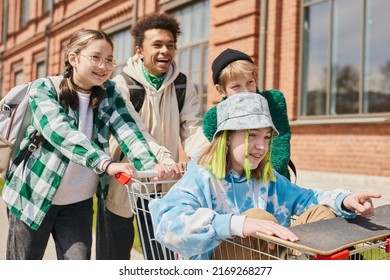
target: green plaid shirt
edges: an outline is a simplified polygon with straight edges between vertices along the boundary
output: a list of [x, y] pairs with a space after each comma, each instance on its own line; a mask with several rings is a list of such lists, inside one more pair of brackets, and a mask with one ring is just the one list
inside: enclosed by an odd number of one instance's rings
[[[103, 160], [109, 159], [109, 139], [111, 134], [115, 137], [128, 158], [135, 166], [137, 170], [148, 170], [153, 169], [157, 161], [130, 114], [121, 96], [115, 88], [115, 83], [109, 80], [105, 84], [104, 96], [98, 108], [94, 113], [93, 135], [91, 141], [82, 133], [78, 131], [78, 121], [77, 112], [70, 109], [66, 110], [58, 103], [55, 91], [48, 78], [35, 80], [30, 91], [30, 105], [32, 112], [32, 122], [27, 131], [27, 135], [31, 135], [34, 130], [38, 130], [46, 139], [42, 146], [35, 150], [28, 160], [17, 166], [13, 166], [6, 181], [2, 196], [10, 211], [33, 229], [37, 230], [51, 205], [52, 200], [60, 184], [63, 175], [70, 161], [89, 168], [99, 174], [98, 194], [102, 199], [106, 198], [108, 188], [109, 176], [102, 172], [99, 168]], [[21, 142], [21, 150], [29, 144], [28, 136]]]

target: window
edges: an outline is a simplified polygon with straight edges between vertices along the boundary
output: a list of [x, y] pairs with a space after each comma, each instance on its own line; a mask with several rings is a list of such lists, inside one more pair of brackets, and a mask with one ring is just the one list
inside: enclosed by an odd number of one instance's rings
[[207, 94], [208, 72], [208, 40], [209, 32], [210, 10], [210, 0], [198, 1], [179, 10], [175, 10], [173, 13], [180, 23], [182, 33], [178, 40], [176, 56], [176, 61], [181, 71], [187, 75], [194, 84], [198, 92], [201, 96], [201, 107], [203, 113], [207, 111]]
[[20, 85], [24, 83], [23, 69], [18, 69], [20, 70], [15, 70], [14, 73], [14, 86]]
[[52, 10], [53, 8], [53, 4], [54, 0], [42, 0], [42, 12], [43, 14]]
[[132, 54], [132, 40], [133, 40], [129, 29], [126, 29], [109, 35], [112, 40], [114, 45], [114, 57], [116, 61], [116, 66], [112, 74], [112, 78], [113, 77], [120, 73], [123, 67], [125, 67], [127, 63], [127, 61]]
[[379, 113], [390, 113], [390, 52], [387, 47], [390, 43], [390, 37], [385, 35], [390, 24], [390, 19], [386, 14], [390, 6], [390, 1], [382, 0], [330, 0], [318, 2], [305, 0], [303, 4], [303, 38], [301, 116], [328, 116], [337, 117], [349, 115]]
[[20, 24], [22, 28], [23, 27], [26, 26], [30, 18], [29, 17], [29, 13], [30, 9], [29, 4], [30, 6], [30, 1], [28, 0], [21, 0], [20, 20]]
[[386, 12], [386, 10], [390, 9], [390, 2], [385, 0], [372, 0], [367, 2], [367, 5], [365, 13], [366, 18], [365, 25], [365, 39], [364, 43], [365, 53], [364, 63], [363, 100], [363, 113], [390, 112], [390, 52], [388, 47], [390, 44], [390, 37], [386, 35], [390, 24], [390, 19]]
[[39, 78], [46, 77], [46, 64], [44, 60], [40, 60], [42, 61], [38, 61], [36, 65], [36, 73], [37, 77], [35, 78]]

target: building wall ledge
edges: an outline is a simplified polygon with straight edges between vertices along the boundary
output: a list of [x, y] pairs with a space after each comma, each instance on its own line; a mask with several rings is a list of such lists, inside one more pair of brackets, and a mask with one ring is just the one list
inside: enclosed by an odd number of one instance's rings
[[318, 125], [339, 124], [346, 124], [367, 123], [385, 123], [390, 122], [390, 116], [378, 116], [374, 117], [361, 117], [339, 118], [331, 118], [311, 119], [313, 118], [308, 119], [304, 119], [290, 120], [290, 126], [312, 125]]

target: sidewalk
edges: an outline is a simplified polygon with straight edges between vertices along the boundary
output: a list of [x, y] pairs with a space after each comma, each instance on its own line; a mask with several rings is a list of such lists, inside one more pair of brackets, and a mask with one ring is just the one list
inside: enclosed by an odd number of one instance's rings
[[[0, 261], [5, 260], [6, 252], [6, 243], [8, 231], [8, 223], [6, 213], [6, 207], [3, 200], [0, 197]], [[51, 236], [43, 259], [46, 260], [57, 260], [54, 242]], [[142, 260], [143, 258], [142, 254], [134, 250], [133, 250], [131, 254], [131, 259], [138, 260]], [[92, 254], [91, 259], [94, 260], [96, 259], [95, 254], [95, 236], [93, 236], [92, 250]]]

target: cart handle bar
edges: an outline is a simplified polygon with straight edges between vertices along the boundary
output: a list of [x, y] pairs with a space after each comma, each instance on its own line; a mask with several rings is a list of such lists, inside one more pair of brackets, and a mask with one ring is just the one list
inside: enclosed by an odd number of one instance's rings
[[135, 177], [129, 176], [128, 174], [121, 172], [118, 173], [114, 175], [115, 179], [123, 185], [127, 184], [128, 182], [134, 178], [147, 178], [154, 177], [158, 176], [158, 172], [155, 170], [148, 170], [144, 171], [137, 171]]

